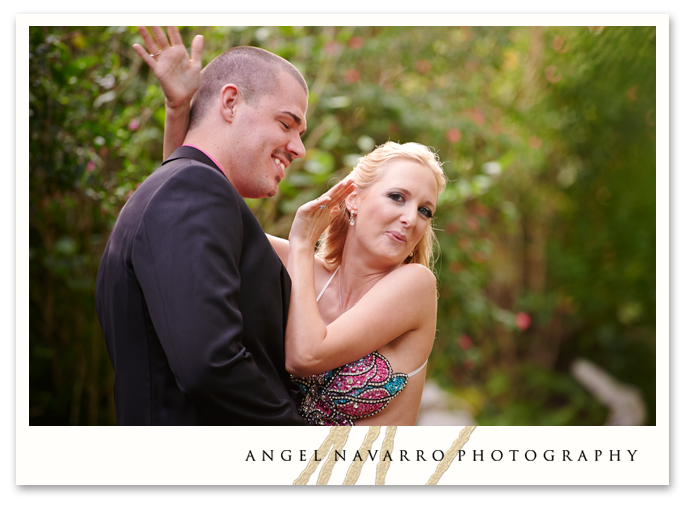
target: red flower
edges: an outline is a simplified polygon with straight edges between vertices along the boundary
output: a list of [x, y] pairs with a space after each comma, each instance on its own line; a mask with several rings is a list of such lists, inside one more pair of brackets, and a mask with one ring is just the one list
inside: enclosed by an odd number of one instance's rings
[[460, 262], [455, 260], [451, 262], [450, 261], [449, 270], [453, 273], [457, 273], [461, 271], [462, 270], [462, 266]]
[[471, 258], [474, 262], [479, 263], [483, 263], [487, 261], [488, 259], [488, 254], [482, 250], [477, 250], [472, 253]]
[[542, 140], [538, 137], [535, 135], [533, 135], [529, 138], [528, 143], [530, 148], [535, 149], [539, 149], [542, 145]]
[[348, 47], [352, 49], [358, 49], [362, 48], [363, 44], [363, 39], [360, 37], [351, 37], [351, 38], [348, 42]]
[[531, 324], [531, 318], [526, 312], [520, 312], [515, 315], [515, 323], [520, 330], [523, 331], [527, 329]]
[[468, 335], [462, 335], [459, 339], [458, 343], [461, 348], [466, 351], [470, 349], [473, 345], [473, 343], [471, 339]]
[[432, 68], [432, 65], [430, 61], [426, 60], [420, 60], [416, 62], [416, 68], [420, 73], [425, 74], [429, 72]]
[[460, 230], [460, 226], [458, 224], [454, 223], [449, 223], [445, 228], [445, 232], [449, 234], [454, 234]]
[[354, 69], [350, 69], [345, 72], [344, 76], [344, 80], [348, 83], [352, 83], [357, 82], [360, 78], [359, 72]]
[[488, 216], [489, 212], [488, 208], [484, 205], [480, 203], [476, 204], [472, 211], [476, 216], [482, 217], [484, 218]]

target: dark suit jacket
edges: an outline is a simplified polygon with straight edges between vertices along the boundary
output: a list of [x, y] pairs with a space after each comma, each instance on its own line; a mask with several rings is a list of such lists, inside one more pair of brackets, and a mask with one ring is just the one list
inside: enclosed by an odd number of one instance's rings
[[196, 148], [182, 146], [135, 191], [121, 211], [105, 249], [96, 284], [97, 311], [115, 373], [115, 400], [118, 425], [305, 425], [298, 414], [285, 365], [284, 336], [290, 293], [290, 277], [245, 202], [212, 160]]

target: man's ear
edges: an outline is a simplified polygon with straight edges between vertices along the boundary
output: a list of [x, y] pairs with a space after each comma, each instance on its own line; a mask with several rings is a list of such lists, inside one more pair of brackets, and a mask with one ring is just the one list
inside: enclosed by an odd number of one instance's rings
[[220, 96], [220, 112], [224, 120], [229, 123], [233, 122], [237, 107], [243, 99], [241, 92], [236, 84], [227, 84], [221, 89]]
[[347, 209], [351, 212], [357, 212], [358, 202], [359, 199], [358, 194], [358, 190], [354, 188], [353, 192], [348, 195], [345, 200], [345, 204]]

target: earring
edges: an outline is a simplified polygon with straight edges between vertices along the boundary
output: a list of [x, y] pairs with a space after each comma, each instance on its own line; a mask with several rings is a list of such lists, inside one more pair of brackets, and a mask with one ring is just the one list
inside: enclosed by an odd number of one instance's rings
[[412, 251], [411, 251], [408, 256], [412, 258], [414, 256], [414, 252]]
[[354, 216], [355, 218], [356, 212], [353, 212], [349, 211], [349, 225], [353, 226], [355, 223]]

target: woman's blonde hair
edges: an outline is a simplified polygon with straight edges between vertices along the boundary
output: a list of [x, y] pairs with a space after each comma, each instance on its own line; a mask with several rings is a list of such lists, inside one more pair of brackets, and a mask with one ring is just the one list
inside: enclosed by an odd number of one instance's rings
[[[446, 180], [441, 163], [436, 153], [427, 147], [413, 142], [402, 144], [390, 141], [378, 147], [369, 154], [359, 159], [357, 164], [350, 173], [358, 192], [363, 193], [380, 178], [382, 168], [390, 162], [398, 159], [411, 160], [429, 168], [435, 178], [438, 196], [444, 189], [446, 184]], [[323, 235], [319, 245], [317, 255], [323, 258], [327, 267], [332, 269], [341, 264], [343, 251], [349, 224], [349, 212], [344, 204], [342, 209], [331, 217], [330, 224]], [[429, 224], [425, 234], [414, 248], [412, 257], [408, 256], [404, 263], [419, 263], [431, 269], [434, 263], [433, 248], [437, 241], [431, 224]]]

